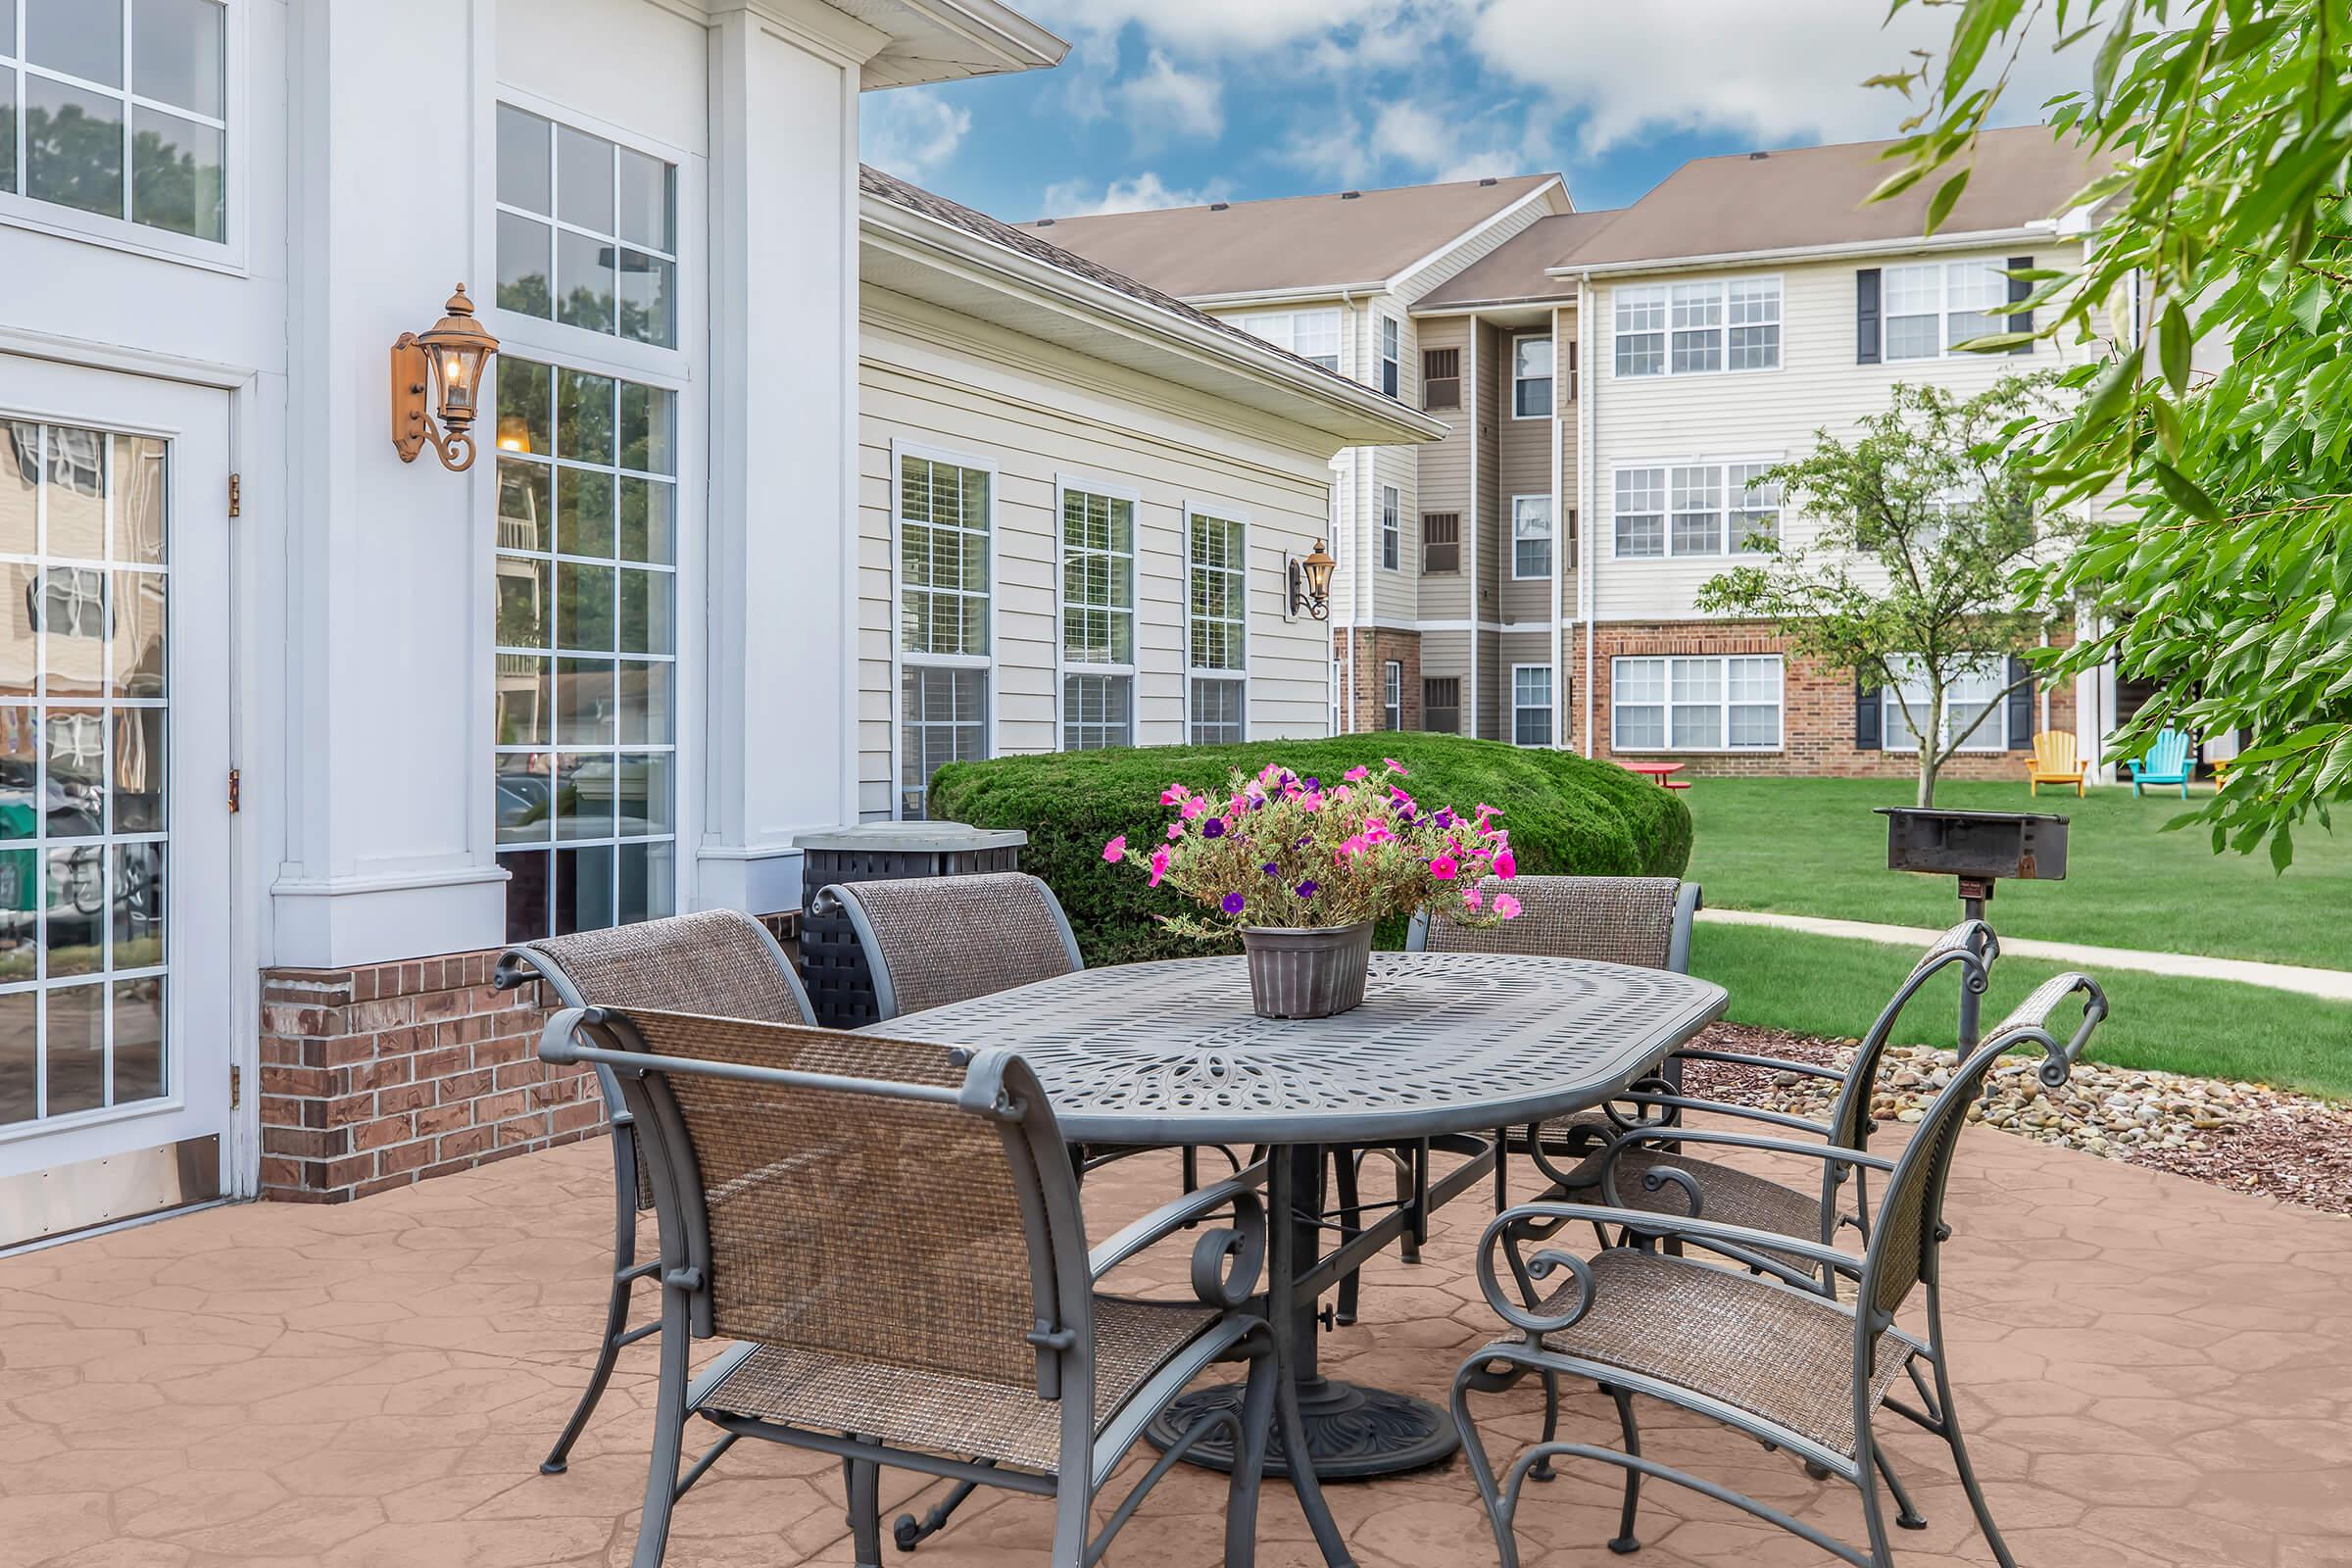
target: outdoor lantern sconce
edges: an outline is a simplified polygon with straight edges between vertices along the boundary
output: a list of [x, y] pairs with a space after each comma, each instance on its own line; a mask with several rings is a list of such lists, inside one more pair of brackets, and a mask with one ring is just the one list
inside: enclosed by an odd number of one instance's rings
[[[471, 432], [484, 369], [500, 344], [474, 318], [473, 307], [461, 283], [445, 307], [446, 315], [423, 334], [402, 333], [391, 350], [392, 434], [402, 462], [413, 462], [429, 441], [446, 468], [459, 472], [470, 467], [476, 452]], [[439, 424], [435, 422], [434, 389], [437, 384]]]
[[1317, 538], [1311, 551], [1304, 559], [1291, 558], [1287, 559], [1289, 614], [1295, 615], [1303, 612], [1317, 621], [1328, 617], [1328, 595], [1336, 561], [1328, 552], [1326, 539]]

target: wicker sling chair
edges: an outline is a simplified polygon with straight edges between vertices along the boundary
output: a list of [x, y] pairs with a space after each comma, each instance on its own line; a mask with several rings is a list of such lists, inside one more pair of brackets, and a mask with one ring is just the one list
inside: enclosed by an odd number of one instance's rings
[[[857, 1564], [880, 1568], [879, 1472], [884, 1465], [1054, 1498], [1054, 1568], [1091, 1566], [1152, 1487], [1208, 1432], [1229, 1432], [1237, 1454], [1227, 1503], [1226, 1563], [1250, 1563], [1258, 1487], [1274, 1419], [1298, 1451], [1305, 1440], [1296, 1401], [1279, 1375], [1270, 1326], [1249, 1308], [1268, 1244], [1261, 1202], [1249, 1179], [1216, 1184], [1148, 1216], [1090, 1253], [1074, 1176], [1043, 1086], [1015, 1053], [958, 1051], [834, 1031], [670, 1013], [569, 1008], [550, 1022], [540, 1052], [549, 1062], [590, 1061], [614, 1075], [647, 1148], [661, 1234], [662, 1349], [656, 1429], [634, 1568], [661, 1564], [675, 1503], [734, 1442], [756, 1437], [842, 1459]], [[1250, 1361], [1244, 1403], [1187, 1429], [1095, 1533], [1089, 1511], [1114, 1467], [1184, 1386], [1214, 1362]], [[1191, 1301], [1142, 1301], [1098, 1294], [1101, 1276], [1159, 1241], [1220, 1213], [1232, 1216], [1193, 1241]], [[686, 1424], [695, 1416], [718, 1429], [712, 1446], [680, 1474]], [[715, 1335], [737, 1342], [690, 1376], [691, 1343]], [[1311, 1517], [1322, 1508], [1310, 1475], [1298, 1487]]]
[[[757, 921], [737, 910], [711, 910], [516, 945], [500, 956], [493, 985], [506, 991], [536, 980], [561, 1006], [669, 1007], [785, 1024], [813, 1021], [805, 991], [775, 938]], [[628, 1327], [632, 1285], [655, 1274], [656, 1264], [636, 1262], [637, 1216], [654, 1208], [654, 1196], [631, 1117], [610, 1073], [600, 1066], [596, 1074], [609, 1116], [615, 1172], [614, 1254], [604, 1335], [587, 1387], [540, 1470], [549, 1476], [565, 1472], [567, 1457], [606, 1390], [621, 1349], [657, 1331], [658, 1324]]]
[[[1642, 1479], [1670, 1482], [1733, 1505], [1862, 1568], [1891, 1568], [1893, 1558], [1878, 1483], [1883, 1476], [1903, 1528], [1924, 1527], [1871, 1428], [1882, 1406], [1943, 1439], [1984, 1538], [2002, 1568], [2016, 1568], [1978, 1484], [1957, 1418], [1940, 1313], [1939, 1263], [1945, 1187], [1967, 1109], [2005, 1052], [2038, 1046], [2043, 1082], [2060, 1086], [2108, 1008], [2101, 990], [2088, 976], [2065, 973], [2043, 984], [1975, 1050], [1933, 1102], [1892, 1170], [1863, 1258], [1736, 1224], [1578, 1203], [1540, 1202], [1509, 1209], [1487, 1229], [1476, 1267], [1486, 1300], [1518, 1334], [1474, 1353], [1455, 1376], [1452, 1403], [1470, 1469], [1494, 1528], [1503, 1568], [1517, 1568], [1514, 1522], [1525, 1483], [1540, 1463], [1558, 1455], [1619, 1467], [1626, 1481], [1615, 1552], [1633, 1552]], [[1857, 1487], [1862, 1499], [1868, 1550], [1855, 1547], [1760, 1500], [1642, 1455], [1632, 1399], [1640, 1394], [1723, 1423]], [[1468, 1395], [1508, 1388], [1530, 1374], [1590, 1378], [1613, 1398], [1625, 1446], [1543, 1441], [1521, 1453], [1499, 1483], [1468, 1408]], [[1582, 1222], [1626, 1233], [1633, 1241], [1584, 1259], [1544, 1245], [1561, 1226]], [[1791, 1252], [1813, 1268], [1851, 1269], [1859, 1289], [1852, 1305], [1822, 1296], [1808, 1272], [1779, 1260]], [[1925, 1291], [1924, 1340], [1895, 1327], [1895, 1316], [1916, 1290]], [[2079, 995], [2082, 1014], [2064, 1041], [2053, 1031], [2055, 1014]], [[1722, 1257], [1725, 1265], [1658, 1250], [1660, 1241]], [[1908, 1376], [1919, 1405], [1891, 1396], [1897, 1378]], [[1541, 1282], [1564, 1271], [1568, 1278], [1547, 1292]]]
[[[1893, 1162], [1868, 1153], [1873, 1098], [1882, 1062], [1906, 1006], [1936, 974], [1956, 968], [1961, 986], [1982, 996], [1999, 949], [1987, 924], [1972, 919], [1954, 926], [1923, 952], [1856, 1048], [1844, 1070], [1790, 1059], [1697, 1048], [1677, 1052], [1677, 1062], [1707, 1061], [1740, 1064], [1835, 1082], [1839, 1086], [1827, 1121], [1674, 1093], [1663, 1078], [1646, 1081], [1604, 1109], [1612, 1123], [1603, 1148], [1570, 1170], [1558, 1167], [1540, 1144], [1530, 1152], [1553, 1185], [1544, 1198], [1580, 1198], [1606, 1205], [1702, 1218], [1835, 1247], [1841, 1227], [1852, 1226], [1866, 1245], [1869, 1232], [1869, 1172], [1890, 1173]], [[1693, 1147], [1793, 1154], [1820, 1161], [1819, 1185], [1809, 1192], [1690, 1153]], [[1835, 1272], [1814, 1267], [1791, 1252], [1779, 1261], [1819, 1276], [1822, 1290], [1835, 1294]], [[1692, 1127], [1686, 1118], [1694, 1111], [1752, 1124], [1745, 1128]], [[1838, 1189], [1850, 1186], [1850, 1201], [1839, 1204]], [[1820, 1139], [1819, 1144], [1794, 1142], [1790, 1135]]]

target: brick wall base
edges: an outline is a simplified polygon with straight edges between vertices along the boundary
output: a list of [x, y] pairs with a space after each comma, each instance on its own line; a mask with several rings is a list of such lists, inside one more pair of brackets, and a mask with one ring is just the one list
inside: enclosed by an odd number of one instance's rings
[[[1685, 762], [1685, 776], [1813, 776], [1916, 778], [1917, 754], [1865, 748], [1856, 744], [1855, 683], [1852, 675], [1811, 660], [1787, 655], [1786, 641], [1764, 625], [1715, 622], [1662, 622], [1658, 623], [1604, 623], [1595, 628], [1594, 665], [1591, 675], [1595, 757], [1628, 760], [1675, 760]], [[1785, 656], [1782, 748], [1770, 753], [1618, 752], [1612, 747], [1613, 660], [1619, 657], [1777, 654]], [[2000, 753], [1959, 753], [1944, 763], [1940, 778], [2023, 780], [2027, 744]], [[2072, 681], [2050, 684], [2048, 728], [2072, 730], [2077, 722]], [[2051, 640], [2062, 646], [2072, 642], [2071, 632], [2059, 631]], [[2038, 691], [2034, 723], [2041, 728]]]
[[[265, 1200], [336, 1203], [512, 1155], [594, 1136], [604, 1130], [605, 1108], [591, 1069], [550, 1066], [535, 1054], [548, 1012], [535, 985], [501, 993], [490, 986], [498, 949], [339, 969], [263, 970], [260, 1056], [261, 1186]], [[769, 917], [780, 939], [790, 941], [793, 916]]]
[[[1422, 726], [1422, 697], [1420, 633], [1378, 628], [1334, 631], [1335, 655], [1339, 661], [1343, 711], [1348, 733], [1366, 733], [1388, 729], [1384, 699], [1384, 665], [1393, 660], [1401, 665], [1401, 699], [1400, 729], [1417, 732]], [[1355, 676], [1352, 706], [1348, 701], [1348, 678], [1351, 666]]]

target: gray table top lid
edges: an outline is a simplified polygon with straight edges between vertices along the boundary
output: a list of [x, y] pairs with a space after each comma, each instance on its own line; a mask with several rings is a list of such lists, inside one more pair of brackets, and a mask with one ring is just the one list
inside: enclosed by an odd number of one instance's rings
[[956, 853], [1025, 846], [1029, 838], [1024, 829], [984, 829], [961, 823], [918, 821], [914, 822], [880, 822], [794, 835], [793, 846], [805, 850], [865, 852]]
[[1238, 957], [1185, 959], [1086, 970], [868, 1026], [869, 1033], [976, 1049], [1012, 1048], [1040, 1074], [1065, 1136], [1077, 1141], [1157, 1144], [1354, 1143], [1482, 1131], [1548, 1119], [1604, 1102], [1723, 1012], [1729, 998], [1721, 987], [1678, 973], [1598, 962], [1513, 955], [1374, 954], [1365, 1004], [1333, 1019], [1267, 1020], [1252, 1013], [1245, 961]]

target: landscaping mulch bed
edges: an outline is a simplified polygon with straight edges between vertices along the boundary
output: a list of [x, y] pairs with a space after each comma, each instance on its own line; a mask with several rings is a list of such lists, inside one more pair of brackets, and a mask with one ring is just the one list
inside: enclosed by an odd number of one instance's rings
[[[2115, 1067], [2092, 1061], [2078, 1063], [2066, 1087], [2046, 1092], [2033, 1070], [2039, 1058], [2022, 1056], [1995, 1069], [1986, 1099], [1971, 1117], [2011, 1133], [2337, 1214], [2352, 1215], [2352, 1111], [2331, 1102], [2259, 1085]], [[1686, 1091], [1697, 1097], [1762, 1106], [1816, 1118], [1826, 1116], [1838, 1087], [1834, 1082], [1730, 1064], [1693, 1062], [1686, 1068]], [[1955, 1069], [1954, 1054], [1922, 1047], [1893, 1047], [1886, 1054], [1872, 1110], [1880, 1121], [1914, 1121]], [[1738, 1024], [1717, 1024], [1698, 1043], [1718, 1050], [1842, 1067], [1855, 1044]]]

